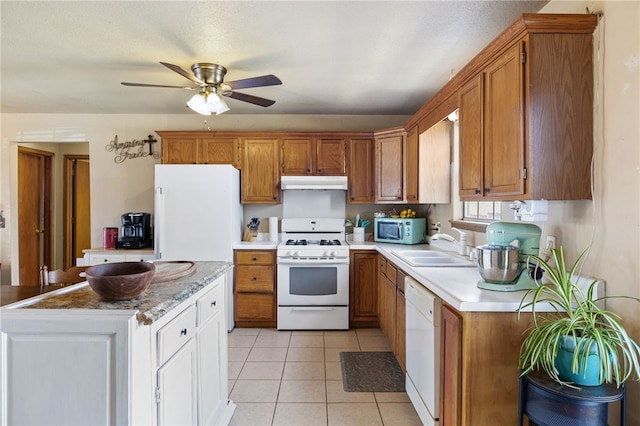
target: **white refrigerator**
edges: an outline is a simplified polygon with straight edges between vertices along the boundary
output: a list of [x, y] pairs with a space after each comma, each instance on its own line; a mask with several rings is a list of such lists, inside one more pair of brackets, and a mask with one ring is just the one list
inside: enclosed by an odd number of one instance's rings
[[[240, 172], [231, 165], [155, 165], [154, 245], [156, 258], [162, 260], [222, 261], [233, 262], [233, 245], [241, 240], [243, 216], [242, 206], [240, 202]], [[227, 277], [226, 296], [227, 304], [227, 328], [230, 332], [234, 327], [233, 302], [233, 270], [230, 270]]]

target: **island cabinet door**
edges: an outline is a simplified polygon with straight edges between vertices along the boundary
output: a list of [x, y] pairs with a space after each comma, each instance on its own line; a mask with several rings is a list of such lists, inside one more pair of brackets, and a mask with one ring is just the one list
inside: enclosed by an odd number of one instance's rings
[[158, 386], [156, 394], [158, 413], [158, 425], [193, 425], [197, 424], [196, 376], [197, 372], [195, 339], [192, 338], [168, 361], [158, 370]]

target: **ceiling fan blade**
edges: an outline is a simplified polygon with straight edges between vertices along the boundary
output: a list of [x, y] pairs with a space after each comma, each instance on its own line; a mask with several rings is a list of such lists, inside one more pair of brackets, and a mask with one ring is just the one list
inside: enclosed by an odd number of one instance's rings
[[277, 77], [273, 75], [265, 75], [256, 77], [244, 79], [229, 82], [225, 82], [222, 84], [229, 86], [232, 90], [239, 89], [267, 86], [278, 85], [282, 84], [282, 81]]
[[234, 99], [254, 104], [259, 106], [266, 107], [273, 105], [275, 101], [268, 99], [246, 94], [242, 93], [234, 92], [224, 92], [223, 95]]
[[191, 73], [190, 73], [182, 68], [180, 66], [168, 63], [163, 62], [159, 62], [166, 67], [188, 79], [193, 82], [201, 86], [206, 86], [206, 83], [205, 83], [196, 77]]
[[121, 82], [121, 84], [125, 86], [144, 87], [149, 87], [170, 88], [176, 88], [190, 90], [196, 90], [193, 87], [181, 86], [159, 85], [153, 84], [133, 83], [129, 82]]

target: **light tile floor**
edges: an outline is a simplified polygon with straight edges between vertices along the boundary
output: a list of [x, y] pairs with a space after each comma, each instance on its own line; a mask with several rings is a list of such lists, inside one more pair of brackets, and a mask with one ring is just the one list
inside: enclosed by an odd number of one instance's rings
[[238, 405], [230, 424], [234, 426], [284, 425], [320, 425], [331, 426], [346, 425], [350, 426], [363, 425], [421, 425], [420, 420], [405, 392], [344, 392], [339, 354], [343, 351], [390, 351], [385, 338], [379, 329], [361, 329], [345, 331], [279, 331], [272, 329], [236, 328], [229, 335], [229, 382], [230, 398]]

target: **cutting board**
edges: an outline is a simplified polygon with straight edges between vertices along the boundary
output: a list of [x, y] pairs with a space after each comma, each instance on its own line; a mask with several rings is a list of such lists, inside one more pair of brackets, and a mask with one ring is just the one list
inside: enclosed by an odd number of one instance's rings
[[151, 283], [160, 283], [174, 280], [194, 273], [197, 269], [193, 261], [156, 261], [155, 263], [156, 271]]

